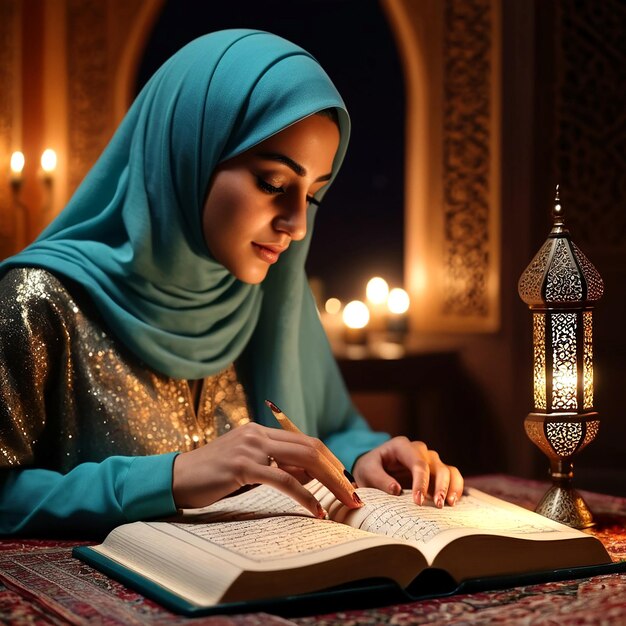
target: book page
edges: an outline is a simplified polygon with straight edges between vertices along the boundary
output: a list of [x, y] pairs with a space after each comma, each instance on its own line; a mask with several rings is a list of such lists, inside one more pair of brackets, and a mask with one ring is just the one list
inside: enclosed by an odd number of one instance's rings
[[144, 576], [175, 594], [200, 606], [215, 604], [219, 602], [224, 592], [241, 574], [241, 568], [206, 551], [199, 551], [187, 542], [173, 542], [170, 534], [162, 530], [169, 525], [165, 522], [157, 523], [135, 522], [113, 528], [102, 544], [89, 548], [109, 558], [122, 567]]
[[[392, 496], [380, 490], [362, 487], [357, 490], [365, 505], [359, 509], [348, 509], [325, 487], [317, 481], [312, 481], [306, 486], [328, 511], [332, 521], [364, 531], [418, 544], [420, 549], [447, 534], [459, 535], [481, 533], [515, 536], [554, 534], [560, 532], [580, 533], [535, 513], [470, 488], [466, 489], [465, 493], [455, 506], [438, 509], [430, 499], [420, 506], [413, 502], [411, 493], [407, 490], [399, 496]], [[287, 496], [266, 485], [262, 485], [244, 494], [223, 500], [197, 512], [197, 521], [208, 522], [254, 519], [276, 516], [303, 516], [315, 520], [308, 511]]]
[[[184, 509], [183, 514], [184, 518], [194, 518], [196, 522], [205, 515], [207, 520], [232, 519], [239, 519], [253, 517], [261, 517], [271, 515], [287, 515], [292, 514], [308, 516], [312, 517], [311, 513], [287, 495], [270, 486], [261, 484], [250, 488], [236, 495], [226, 498], [202, 508], [190, 509]], [[334, 504], [341, 504], [327, 487], [317, 480], [314, 479], [302, 486], [313, 494], [327, 511]]]
[[379, 544], [378, 538], [364, 531], [327, 520], [319, 520], [311, 517], [282, 516], [245, 520], [196, 524], [172, 523], [175, 528], [246, 559], [258, 563], [267, 563], [269, 559], [274, 562], [301, 556], [308, 562], [316, 562], [321, 552], [334, 553], [331, 548], [341, 548], [342, 553], [346, 543], [351, 543], [350, 552], [356, 549], [355, 542], [362, 542]]
[[519, 534], [543, 532], [555, 532], [554, 528], [538, 519], [523, 519], [520, 515], [485, 502], [470, 494], [464, 495], [454, 507], [437, 508], [430, 499], [421, 506], [415, 505], [409, 492], [396, 497], [374, 489], [360, 489], [359, 493], [366, 504], [362, 509], [346, 515], [346, 523], [367, 531], [425, 543], [429, 542], [440, 534], [452, 530], [463, 528]]
[[220, 500], [204, 508], [183, 510], [182, 520], [197, 523], [203, 523], [263, 518], [266, 517], [291, 515], [308, 517], [313, 518], [312, 514], [306, 509], [290, 497], [279, 491], [267, 485], [259, 485], [240, 494]]
[[[287, 559], [297, 559], [300, 565], [318, 562], [322, 553], [324, 558], [332, 558], [374, 545], [397, 543], [394, 539], [371, 534], [360, 529], [313, 517], [309, 511], [284, 494], [266, 485], [261, 485], [244, 493], [222, 500], [202, 509], [186, 510], [182, 518], [166, 524], [156, 522], [150, 524], [165, 532], [192, 543], [201, 549], [209, 549], [247, 569], [274, 568]], [[320, 484], [313, 480], [310, 486], [314, 493], [320, 491]]]
[[486, 534], [535, 539], [552, 539], [561, 532], [569, 537], [580, 532], [563, 526], [534, 513], [490, 497], [470, 488], [454, 507], [436, 508], [430, 500], [419, 506], [414, 503], [410, 491], [395, 497], [374, 489], [360, 488], [358, 492], [365, 504], [363, 508], [351, 511], [344, 507], [333, 513], [334, 518], [353, 527], [407, 541], [417, 546], [430, 561], [442, 546], [457, 537], [473, 534]]

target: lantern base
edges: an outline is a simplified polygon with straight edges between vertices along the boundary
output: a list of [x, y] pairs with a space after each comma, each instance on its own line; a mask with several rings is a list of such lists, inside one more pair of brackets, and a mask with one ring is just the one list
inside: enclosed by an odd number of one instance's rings
[[579, 529], [589, 528], [594, 525], [593, 516], [589, 508], [584, 500], [577, 491], [568, 484], [557, 482], [548, 490], [535, 509], [536, 512], [548, 518], [574, 528]]

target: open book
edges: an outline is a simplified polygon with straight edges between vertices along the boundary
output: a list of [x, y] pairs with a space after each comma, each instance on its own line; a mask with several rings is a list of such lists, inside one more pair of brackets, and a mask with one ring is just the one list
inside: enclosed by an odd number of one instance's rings
[[101, 545], [76, 548], [73, 554], [176, 610], [193, 614], [197, 608], [305, 594], [364, 580], [387, 579], [418, 596], [422, 572], [443, 571], [458, 584], [469, 579], [509, 576], [611, 563], [609, 556], [599, 539], [470, 488], [454, 507], [437, 508], [427, 501], [421, 508], [413, 503], [410, 493], [393, 497], [375, 489], [357, 489], [365, 505], [357, 510], [348, 510], [321, 484], [314, 481], [308, 485], [329, 513], [330, 520], [319, 520], [284, 494], [264, 485], [198, 510], [190, 511], [173, 521], [137, 522], [114, 528]]

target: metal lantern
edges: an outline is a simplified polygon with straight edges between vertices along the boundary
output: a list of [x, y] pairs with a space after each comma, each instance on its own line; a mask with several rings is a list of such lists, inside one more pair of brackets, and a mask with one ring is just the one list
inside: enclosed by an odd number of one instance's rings
[[603, 282], [597, 270], [572, 241], [565, 225], [557, 186], [553, 217], [553, 226], [548, 238], [520, 278], [518, 287], [519, 295], [531, 310], [533, 323], [533, 370], [534, 410], [526, 417], [524, 425], [528, 436], [550, 460], [550, 473], [553, 484], [535, 510], [552, 519], [576, 528], [584, 528], [593, 525], [592, 514], [583, 499], [572, 487], [573, 467], [572, 458], [596, 438], [600, 423], [599, 416], [594, 408], [593, 367], [593, 306], [603, 295]]

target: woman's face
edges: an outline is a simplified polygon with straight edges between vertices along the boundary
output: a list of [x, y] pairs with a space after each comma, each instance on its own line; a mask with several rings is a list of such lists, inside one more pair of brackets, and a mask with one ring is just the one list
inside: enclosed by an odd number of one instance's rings
[[301, 240], [306, 236], [307, 209], [311, 196], [324, 186], [330, 178], [333, 160], [339, 144], [339, 130], [332, 120], [321, 115], [313, 115], [298, 122], [239, 155], [222, 163], [217, 167], [209, 184], [203, 211], [203, 228], [205, 240], [213, 257], [241, 281], [252, 284], [262, 282], [271, 266], [293, 241]]

